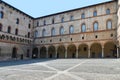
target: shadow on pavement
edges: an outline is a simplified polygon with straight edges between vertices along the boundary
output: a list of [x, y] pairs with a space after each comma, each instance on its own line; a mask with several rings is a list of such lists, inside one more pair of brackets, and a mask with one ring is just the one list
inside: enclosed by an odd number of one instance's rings
[[30, 59], [28, 60], [17, 60], [5, 61], [0, 61], [0, 67], [11, 66], [20, 65], [29, 64], [41, 62], [44, 62], [52, 60], [57, 60], [55, 59]]

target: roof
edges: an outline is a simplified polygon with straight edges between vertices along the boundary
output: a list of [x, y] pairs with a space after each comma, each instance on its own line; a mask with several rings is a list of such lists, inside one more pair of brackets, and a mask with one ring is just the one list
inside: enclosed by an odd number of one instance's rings
[[2, 3], [8, 6], [9, 6], [9, 7], [14, 9], [27, 16], [30, 18], [34, 19], [35, 18], [31, 16], [20, 10], [16, 8], [5, 2], [1, 0], [0, 1], [0, 3]]
[[65, 11], [52, 14], [40, 17], [34, 18], [37, 19], [48, 17], [61, 14], [74, 11], [86, 8], [96, 6], [109, 3], [116, 2], [118, 0], [113, 0], [115, 1], [111, 1], [100, 3], [96, 4], [83, 7], [75, 9]]

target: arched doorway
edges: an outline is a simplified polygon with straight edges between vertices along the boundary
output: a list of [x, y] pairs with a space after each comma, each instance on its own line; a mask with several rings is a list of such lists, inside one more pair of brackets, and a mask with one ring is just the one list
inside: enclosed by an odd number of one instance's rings
[[54, 46], [49, 46], [48, 51], [48, 57], [51, 58], [55, 58], [55, 51], [56, 53], [55, 48]]
[[40, 58], [46, 58], [46, 47], [42, 47], [40, 50]]
[[64, 45], [60, 45], [59, 47], [58, 45], [57, 54], [57, 58], [65, 58], [65, 49]]
[[72, 44], [68, 46], [67, 51], [67, 57], [70, 58], [75, 58], [76, 56], [76, 46], [73, 44]]
[[88, 45], [84, 44], [80, 44], [82, 45], [79, 45], [78, 50], [78, 58], [88, 58]]
[[32, 52], [32, 58], [38, 58], [38, 48], [34, 48]]
[[102, 48], [101, 44], [97, 43], [93, 43], [95, 44], [92, 44], [90, 49], [91, 53], [90, 51], [91, 55], [91, 58], [102, 58]]
[[12, 58], [17, 58], [17, 48], [15, 46], [12, 50]]
[[104, 49], [104, 56], [107, 58], [113, 58], [117, 57], [117, 48], [115, 44], [113, 43], [115, 42], [107, 42], [106, 44], [105, 42]]

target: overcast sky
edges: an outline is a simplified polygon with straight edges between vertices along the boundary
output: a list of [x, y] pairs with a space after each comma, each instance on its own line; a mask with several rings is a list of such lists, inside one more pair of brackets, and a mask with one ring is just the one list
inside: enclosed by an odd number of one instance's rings
[[2, 0], [13, 6], [32, 16], [36, 18], [37, 17], [39, 17], [51, 14], [60, 12], [68, 10], [82, 7], [86, 6], [100, 3], [108, 1], [112, 1], [110, 0]]

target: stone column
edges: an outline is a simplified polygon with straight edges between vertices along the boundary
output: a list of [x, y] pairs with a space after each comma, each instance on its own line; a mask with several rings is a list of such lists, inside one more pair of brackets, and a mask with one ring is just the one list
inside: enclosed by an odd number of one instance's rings
[[38, 49], [38, 58], [40, 58], [40, 46]]
[[65, 47], [65, 58], [67, 58], [67, 47]]
[[117, 47], [117, 58], [119, 58], [119, 47]]
[[90, 49], [89, 47], [88, 50], [88, 58], [91, 58]]
[[55, 49], [55, 58], [57, 58], [57, 46]]
[[104, 58], [104, 47], [102, 47], [102, 58]]
[[76, 58], [78, 58], [78, 48], [76, 48]]
[[48, 48], [46, 46], [46, 58], [48, 58]]

